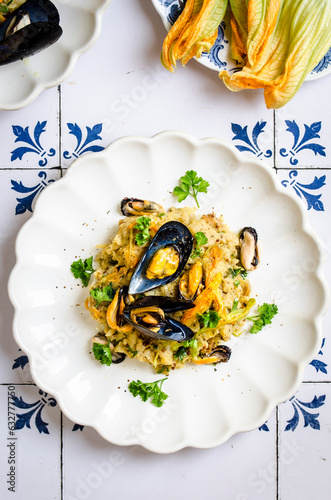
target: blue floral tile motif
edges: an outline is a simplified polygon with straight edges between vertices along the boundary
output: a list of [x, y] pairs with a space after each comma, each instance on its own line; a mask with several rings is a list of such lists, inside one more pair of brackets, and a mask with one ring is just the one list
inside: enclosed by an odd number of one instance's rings
[[73, 152], [65, 151], [63, 154], [64, 159], [77, 158], [87, 152], [98, 152], [104, 150], [104, 147], [92, 143], [98, 140], [102, 140], [102, 137], [100, 135], [102, 131], [102, 123], [94, 125], [92, 128], [86, 126], [86, 136], [83, 142], [83, 133], [81, 128], [75, 123], [66, 123], [69, 130], [69, 134], [76, 136], [76, 147]]
[[41, 180], [35, 185], [31, 187], [24, 186], [22, 182], [19, 182], [12, 180], [11, 181], [12, 186], [11, 189], [25, 196], [20, 197], [15, 199], [18, 203], [15, 210], [15, 215], [24, 214], [27, 210], [32, 212], [32, 204], [37, 194], [41, 192], [48, 184], [54, 182], [54, 179], [50, 179], [46, 181], [47, 177], [47, 173], [43, 171], [38, 172], [38, 176]]
[[323, 203], [321, 199], [322, 194], [316, 194], [312, 192], [322, 188], [326, 183], [326, 176], [324, 175], [319, 178], [315, 176], [313, 181], [308, 184], [299, 183], [296, 179], [298, 175], [298, 170], [293, 170], [289, 172], [289, 180], [283, 180], [281, 184], [285, 187], [291, 186], [298, 196], [305, 199], [307, 203], [308, 211], [312, 208], [317, 211], [324, 211], [324, 207]]
[[77, 424], [75, 423], [72, 429], [72, 431], [76, 431], [78, 430], [83, 431], [84, 427], [83, 425]]
[[269, 428], [267, 424], [267, 422], [265, 423], [257, 429], [260, 431], [264, 431], [269, 432]]
[[41, 157], [38, 163], [41, 167], [45, 167], [47, 165], [48, 161], [47, 157], [53, 157], [56, 153], [55, 149], [51, 148], [48, 152], [41, 146], [40, 139], [41, 134], [45, 132], [46, 128], [47, 121], [40, 122], [38, 121], [34, 129], [33, 137], [31, 137], [28, 126], [24, 128], [18, 125], [13, 125], [12, 127], [14, 135], [16, 136], [15, 143], [22, 142], [20, 143], [26, 144], [17, 148], [11, 152], [11, 161], [22, 160], [23, 156], [28, 153], [32, 153], [36, 154]]
[[12, 397], [14, 405], [16, 408], [24, 410], [24, 412], [20, 414], [16, 413], [16, 419], [15, 428], [17, 431], [26, 427], [31, 430], [31, 420], [34, 415], [34, 423], [40, 434], [44, 433], [49, 435], [49, 431], [47, 427], [49, 424], [45, 422], [42, 418], [42, 413], [43, 409], [47, 406], [55, 407], [57, 404], [56, 400], [52, 397], [48, 397], [48, 394], [39, 389], [39, 394], [42, 395], [40, 399], [33, 403], [28, 403], [23, 401], [22, 397], [19, 398], [15, 396]]
[[[310, 365], [314, 367], [316, 371], [317, 372], [321, 372], [325, 374], [327, 374], [327, 364], [322, 361], [318, 359], [315, 359], [311, 361]], [[320, 351], [319, 350], [318, 356], [323, 355], [323, 351], [322, 350], [325, 344], [325, 338], [323, 338], [323, 339]]]
[[249, 139], [248, 132], [248, 127], [246, 124], [243, 128], [240, 124], [232, 123], [231, 124], [232, 131], [234, 135], [231, 141], [238, 141], [243, 144], [235, 144], [235, 147], [241, 152], [248, 152], [253, 154], [257, 157], [263, 156], [269, 159], [272, 155], [272, 151], [270, 149], [264, 152], [263, 152], [258, 144], [260, 135], [263, 133], [267, 122], [263, 121], [256, 123], [252, 130], [251, 137]]
[[312, 71], [312, 73], [318, 73], [323, 71], [327, 69], [330, 64], [331, 66], [331, 47], [326, 54], [318, 64]]
[[304, 150], [309, 150], [313, 151], [315, 155], [326, 156], [325, 150], [326, 148], [316, 142], [310, 142], [315, 139], [320, 139], [319, 133], [321, 129], [321, 122], [315, 122], [310, 125], [304, 124], [304, 131], [300, 139], [301, 132], [298, 125], [295, 121], [285, 120], [287, 127], [286, 131], [291, 133], [293, 136], [293, 143], [292, 147], [289, 151], [285, 148], [281, 148], [279, 152], [282, 157], [289, 157], [291, 165], [298, 165], [298, 160], [295, 156], [300, 152]]
[[[29, 361], [28, 357], [24, 354], [23, 354], [18, 357], [19, 358], [14, 359], [14, 363], [12, 366], [13, 371], [15, 369], [20, 368], [23, 370], [26, 365], [27, 365]], [[20, 348], [19, 351], [21, 351], [22, 352]]]
[[320, 424], [318, 420], [319, 413], [312, 413], [307, 410], [310, 410], [319, 408], [325, 404], [326, 395], [322, 395], [318, 397], [316, 395], [311, 402], [303, 402], [298, 399], [294, 396], [289, 400], [291, 402], [294, 412], [293, 417], [287, 421], [287, 425], [285, 428], [285, 432], [290, 430], [294, 431], [297, 427], [299, 423], [301, 412], [304, 422], [304, 427], [310, 427], [316, 430], [320, 430]]

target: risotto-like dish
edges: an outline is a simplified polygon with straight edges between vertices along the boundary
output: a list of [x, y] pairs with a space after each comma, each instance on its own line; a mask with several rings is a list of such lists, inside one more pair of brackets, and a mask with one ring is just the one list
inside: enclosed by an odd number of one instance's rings
[[200, 216], [195, 208], [172, 208], [166, 212], [163, 208], [157, 205], [138, 211], [132, 202], [127, 212], [122, 201], [122, 213], [129, 215], [120, 220], [117, 233], [107, 244], [102, 246], [97, 258], [97, 269], [94, 274], [94, 281], [85, 304], [91, 315], [100, 325], [102, 330], [94, 342], [107, 343], [111, 348], [114, 359], [123, 359], [124, 355], [152, 365], [157, 372], [167, 373], [171, 369], [179, 368], [190, 362], [197, 364], [211, 364], [229, 360], [231, 350], [226, 344], [232, 335], [241, 335], [246, 316], [256, 300], [250, 298], [251, 287], [245, 270], [241, 263], [239, 235], [233, 233], [225, 223], [222, 216], [217, 216], [213, 213]]

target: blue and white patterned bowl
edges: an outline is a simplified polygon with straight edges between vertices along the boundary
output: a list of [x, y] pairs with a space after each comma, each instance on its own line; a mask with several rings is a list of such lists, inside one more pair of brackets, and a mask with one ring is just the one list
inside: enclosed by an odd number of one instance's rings
[[[211, 69], [217, 71], [226, 70], [230, 73], [237, 71], [240, 67], [230, 56], [229, 44], [230, 36], [229, 24], [225, 18], [219, 27], [218, 37], [209, 54], [204, 52], [198, 62]], [[161, 17], [166, 29], [169, 30], [171, 26], [175, 21], [185, 5], [185, 0], [152, 0], [153, 5]], [[306, 81], [314, 80], [325, 76], [331, 72], [331, 48], [319, 63], [307, 77]]]

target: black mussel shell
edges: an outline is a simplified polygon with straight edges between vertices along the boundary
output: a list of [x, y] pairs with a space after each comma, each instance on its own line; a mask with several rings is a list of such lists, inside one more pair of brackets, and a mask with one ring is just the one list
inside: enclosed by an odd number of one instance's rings
[[[160, 227], [139, 263], [131, 279], [129, 287], [129, 294], [133, 294], [142, 293], [164, 285], [174, 280], [178, 277], [185, 265], [191, 253], [193, 246], [193, 238], [188, 228], [183, 224], [177, 221], [169, 221]], [[175, 273], [160, 279], [147, 279], [146, 272], [153, 257], [157, 251], [168, 246], [173, 246], [179, 255], [179, 264]]]
[[141, 333], [151, 338], [159, 340], [173, 340], [179, 342], [190, 340], [194, 336], [194, 332], [190, 328], [176, 320], [166, 315], [160, 327], [158, 332], [153, 331], [143, 326], [138, 324], [132, 320], [130, 314], [131, 310], [129, 308], [125, 308], [123, 314], [124, 319]]
[[[0, 27], [0, 65], [16, 61], [34, 54], [56, 42], [63, 32], [59, 24], [59, 15], [55, 6], [48, 0], [28, 0], [24, 4], [9, 15], [6, 20]], [[31, 23], [12, 33], [13, 30], [20, 20], [29, 17]]]
[[178, 311], [189, 309], [194, 307], [194, 303], [186, 301], [164, 296], [152, 295], [150, 296], [146, 296], [138, 299], [126, 306], [126, 310], [130, 310], [136, 308], [140, 308], [152, 306], [156, 306], [162, 309], [166, 313], [172, 313]]
[[120, 206], [121, 213], [125, 216], [136, 216], [145, 213], [149, 213], [158, 212], [163, 210], [162, 206], [152, 201], [147, 200], [143, 200], [135, 198], [130, 198], [126, 197], [121, 201]]
[[112, 352], [112, 364], [119, 364], [124, 361], [125, 357], [126, 359], [126, 354], [122, 353], [114, 352]]
[[211, 355], [211, 356], [216, 354], [218, 356], [219, 360], [218, 362], [226, 362], [230, 360], [231, 354], [232, 353], [231, 348], [226, 345], [221, 345], [216, 348], [213, 351]]
[[252, 227], [245, 227], [240, 231], [239, 238], [241, 240], [245, 239], [244, 238], [245, 232], [247, 232], [251, 234], [255, 241], [255, 245], [257, 243], [258, 239], [258, 235], [256, 230]]

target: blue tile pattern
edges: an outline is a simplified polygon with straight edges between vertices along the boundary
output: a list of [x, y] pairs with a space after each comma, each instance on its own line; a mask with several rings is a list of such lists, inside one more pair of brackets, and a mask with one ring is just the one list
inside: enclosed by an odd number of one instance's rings
[[102, 130], [102, 123], [96, 124], [91, 128], [86, 125], [86, 133], [85, 140], [83, 140], [83, 132], [80, 126], [77, 125], [77, 123], [67, 123], [69, 134], [73, 135], [76, 139], [76, 148], [71, 152], [67, 151], [69, 150], [64, 151], [63, 156], [66, 159], [77, 158], [85, 153], [90, 152], [98, 152], [103, 151], [104, 147], [97, 144], [92, 144], [96, 141], [102, 140], [101, 134]]
[[326, 185], [326, 175], [319, 177], [315, 176], [311, 183], [307, 184], [301, 183], [296, 179], [299, 175], [297, 170], [293, 170], [289, 172], [289, 180], [283, 180], [281, 184], [285, 187], [292, 187], [296, 194], [301, 198], [306, 200], [308, 210], [313, 209], [317, 211], [324, 211], [324, 206], [321, 200], [322, 194], [315, 193]]
[[262, 151], [259, 145], [259, 139], [264, 130], [267, 123], [266, 121], [256, 122], [251, 132], [249, 138], [248, 131], [248, 125], [243, 126], [237, 123], [231, 123], [231, 127], [233, 135], [232, 139], [235, 143], [235, 147], [241, 152], [247, 152], [251, 153], [257, 157], [263, 157], [268, 158], [272, 157], [273, 152], [269, 149], [265, 151]]
[[11, 189], [18, 193], [19, 193], [25, 196], [16, 198], [17, 203], [15, 211], [15, 214], [18, 215], [25, 213], [27, 211], [32, 212], [32, 205], [37, 195], [50, 183], [54, 182], [54, 179], [47, 179], [47, 173], [44, 171], [40, 171], [38, 174], [40, 181], [32, 187], [24, 186], [22, 182], [18, 182], [14, 180], [10, 180], [12, 185]]
[[33, 416], [36, 429], [41, 433], [49, 434], [48, 426], [49, 424], [44, 421], [42, 417], [42, 413], [43, 409], [47, 406], [55, 407], [57, 404], [56, 400], [41, 390], [39, 389], [40, 399], [32, 403], [28, 403], [23, 400], [22, 397], [12, 396], [13, 402], [15, 407], [21, 410], [26, 410], [22, 413], [16, 413], [16, 417], [15, 430], [20, 430], [25, 427], [31, 430], [31, 422]]
[[57, 151], [53, 148], [49, 149], [48, 152], [42, 147], [40, 140], [41, 136], [46, 130], [47, 121], [40, 122], [38, 121], [34, 129], [33, 136], [31, 136], [28, 126], [24, 128], [19, 125], [13, 125], [12, 128], [14, 135], [16, 136], [15, 143], [24, 143], [15, 149], [11, 152], [11, 162], [14, 162], [16, 160], [22, 160], [23, 156], [29, 153], [37, 154], [40, 158], [38, 163], [40, 167], [45, 167], [48, 162], [48, 157], [54, 157]]
[[313, 152], [315, 156], [326, 156], [326, 147], [318, 143], [317, 141], [311, 142], [316, 139], [320, 139], [319, 133], [321, 129], [322, 125], [321, 121], [312, 123], [311, 125], [303, 124], [304, 130], [297, 124], [295, 120], [284, 120], [287, 126], [286, 131], [290, 133], [293, 137], [293, 144], [291, 149], [281, 148], [279, 152], [282, 157], [288, 157], [291, 165], [297, 165], [299, 161], [297, 157], [298, 153], [303, 151], [306, 153], [308, 149]]

